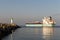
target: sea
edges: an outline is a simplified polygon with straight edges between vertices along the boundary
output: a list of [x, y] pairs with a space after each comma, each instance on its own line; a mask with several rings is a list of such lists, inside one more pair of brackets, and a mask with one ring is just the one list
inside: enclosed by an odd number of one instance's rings
[[58, 26], [54, 27], [32, 27], [34, 28], [30, 27], [25, 27], [19, 28], [13, 32], [11, 32], [13, 33], [3, 38], [2, 40], [60, 40], [60, 27], [56, 27]]

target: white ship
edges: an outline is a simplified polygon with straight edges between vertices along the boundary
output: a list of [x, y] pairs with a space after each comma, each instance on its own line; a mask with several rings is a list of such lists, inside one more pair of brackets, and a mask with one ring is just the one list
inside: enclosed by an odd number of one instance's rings
[[31, 27], [36, 27], [47, 26], [54, 26], [55, 22], [51, 16], [49, 17], [44, 17], [42, 20], [42, 22], [36, 21], [37, 22], [32, 22], [26, 23], [26, 25], [24, 26]]

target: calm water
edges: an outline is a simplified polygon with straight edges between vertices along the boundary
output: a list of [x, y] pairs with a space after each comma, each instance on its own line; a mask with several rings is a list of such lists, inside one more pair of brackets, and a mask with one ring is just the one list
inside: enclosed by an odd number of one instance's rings
[[60, 28], [56, 28], [48, 27], [45, 27], [41, 28], [20, 28], [16, 30], [16, 31], [2, 39], [3, 40], [60, 40]]

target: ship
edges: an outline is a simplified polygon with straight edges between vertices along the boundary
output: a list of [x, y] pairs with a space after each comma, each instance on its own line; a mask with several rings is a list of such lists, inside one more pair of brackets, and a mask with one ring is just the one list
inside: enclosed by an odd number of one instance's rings
[[29, 27], [38, 27], [47, 26], [51, 27], [49, 26], [54, 26], [56, 22], [55, 21], [51, 16], [47, 17], [44, 17], [42, 20], [42, 22], [38, 21], [32, 22], [25, 23], [27, 24], [24, 26]]

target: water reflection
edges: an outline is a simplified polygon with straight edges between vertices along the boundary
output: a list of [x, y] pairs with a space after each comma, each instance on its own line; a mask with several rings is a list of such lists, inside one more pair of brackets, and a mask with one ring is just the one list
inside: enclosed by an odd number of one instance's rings
[[52, 40], [53, 35], [54, 31], [54, 28], [52, 27], [43, 27], [43, 39], [48, 40]]
[[38, 28], [35, 28], [34, 31], [35, 34], [38, 34], [39, 32]]

